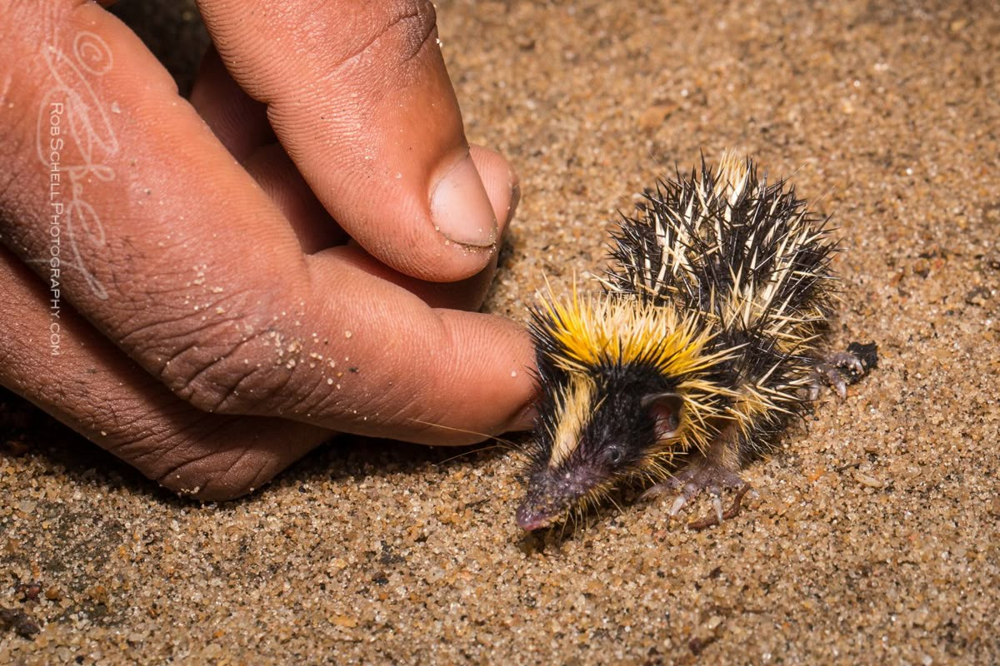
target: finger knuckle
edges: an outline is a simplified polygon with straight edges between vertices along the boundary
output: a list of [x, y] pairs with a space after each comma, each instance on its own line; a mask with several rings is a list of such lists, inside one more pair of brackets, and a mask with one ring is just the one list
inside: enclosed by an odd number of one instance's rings
[[[120, 342], [176, 396], [202, 411], [218, 413], [254, 414], [272, 404], [275, 397], [282, 395], [291, 379], [295, 364], [289, 363], [290, 345], [279, 332], [276, 323], [277, 316], [266, 317], [267, 308], [256, 309], [250, 304], [231, 299], [201, 305], [197, 310], [181, 313], [161, 311], [151, 316], [143, 316], [141, 323], [129, 322]], [[228, 312], [250, 311], [245, 316]]]
[[164, 405], [147, 406], [124, 400], [118, 412], [101, 414], [93, 421], [81, 421], [80, 427], [93, 433], [107, 429], [109, 436], [95, 439], [101, 446], [134, 466], [147, 477], [178, 494], [207, 501], [219, 501], [237, 498], [260, 488], [286, 467], [290, 460], [285, 447], [275, 447], [275, 443], [283, 440], [284, 430], [268, 426], [258, 419], [209, 415], [186, 409], [167, 408], [175, 417], [165, 420]]
[[223, 501], [238, 498], [260, 488], [271, 479], [276, 471], [266, 456], [257, 455], [243, 448], [227, 448], [219, 451], [216, 446], [203, 443], [195, 448], [197, 453], [182, 450], [187, 447], [179, 441], [173, 444], [182, 451], [178, 462], [166, 469], [158, 470], [153, 477], [160, 485], [178, 494], [206, 501]]
[[378, 49], [384, 49], [384, 54], [401, 62], [409, 61], [416, 57], [436, 32], [436, 13], [432, 3], [425, 0], [395, 0], [384, 3], [376, 3], [366, 30], [367, 34], [358, 51], [359, 57]]
[[202, 411], [224, 414], [256, 414], [266, 410], [287, 390], [292, 378], [294, 365], [282, 362], [282, 341], [271, 330], [244, 336], [229, 336], [213, 344], [185, 346], [165, 364], [162, 379], [177, 396]]

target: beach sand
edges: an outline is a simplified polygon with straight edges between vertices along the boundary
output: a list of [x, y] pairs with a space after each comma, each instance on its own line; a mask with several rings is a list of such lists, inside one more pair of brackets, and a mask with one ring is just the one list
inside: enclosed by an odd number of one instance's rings
[[[442, 2], [438, 4], [440, 36], [472, 141], [499, 148], [518, 167], [524, 195], [487, 310], [522, 320], [546, 276], [557, 293], [605, 265], [606, 236], [618, 210], [630, 211], [641, 188], [734, 146], [755, 155], [772, 177], [784, 176], [839, 228], [842, 302], [831, 340], [837, 349], [854, 340], [878, 342], [880, 366], [841, 401], [828, 391], [807, 417], [787, 430], [776, 453], [744, 472], [760, 494], [722, 526], [694, 533], [685, 523], [711, 511], [703, 500], [671, 522], [667, 502], [637, 503], [629, 492], [579, 529], [524, 535], [512, 520], [521, 492], [518, 457], [502, 446], [469, 453], [345, 437], [318, 450], [252, 497], [218, 506], [175, 498], [10, 395], [0, 398], [0, 609], [0, 663], [572, 663], [996, 663], [1000, 658], [1000, 519], [997, 374], [1000, 369], [1000, 12], [995, 2], [723, 2]], [[172, 62], [185, 90], [193, 61], [171, 31], [164, 51], [188, 55]], [[193, 13], [175, 23], [183, 40], [203, 42]], [[134, 22], [155, 6], [125, 2]]]

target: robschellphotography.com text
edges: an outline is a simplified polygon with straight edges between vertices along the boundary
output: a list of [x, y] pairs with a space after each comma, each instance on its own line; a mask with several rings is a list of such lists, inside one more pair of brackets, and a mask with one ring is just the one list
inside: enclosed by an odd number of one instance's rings
[[62, 194], [61, 153], [65, 146], [63, 130], [64, 103], [52, 101], [49, 106], [48, 121], [48, 160], [49, 170], [48, 199], [50, 212], [49, 223], [49, 268], [50, 298], [49, 311], [51, 320], [49, 326], [49, 337], [50, 355], [59, 356], [61, 352], [61, 246], [63, 219], [65, 211]]
[[92, 81], [110, 71], [113, 61], [111, 51], [100, 37], [88, 31], [82, 31], [74, 37], [71, 50], [67, 54], [57, 45], [49, 45], [42, 51], [53, 85], [38, 106], [37, 135], [37, 153], [48, 174], [46, 198], [48, 209], [48, 250], [28, 262], [37, 265], [40, 276], [45, 277], [44, 265], [48, 267], [49, 295], [48, 343], [50, 356], [62, 356], [62, 293], [64, 270], [70, 270], [87, 285], [95, 298], [105, 300], [109, 295], [98, 278], [91, 273], [81, 251], [84, 247], [92, 254], [105, 247], [105, 234], [98, 212], [84, 197], [88, 186], [114, 181], [115, 171], [103, 163], [103, 159], [118, 152], [119, 146], [106, 108], [117, 109], [117, 104], [106, 104], [96, 92]]

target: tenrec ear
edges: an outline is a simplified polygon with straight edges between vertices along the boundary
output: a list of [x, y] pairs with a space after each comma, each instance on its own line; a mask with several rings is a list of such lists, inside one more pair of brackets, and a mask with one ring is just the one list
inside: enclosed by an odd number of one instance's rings
[[683, 398], [675, 393], [648, 395], [643, 401], [643, 405], [648, 409], [655, 422], [657, 440], [669, 439], [675, 436], [679, 428], [683, 406]]

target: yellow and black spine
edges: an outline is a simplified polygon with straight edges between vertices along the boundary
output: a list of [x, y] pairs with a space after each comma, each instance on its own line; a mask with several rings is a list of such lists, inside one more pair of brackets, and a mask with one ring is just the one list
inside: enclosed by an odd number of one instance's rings
[[723, 383], [744, 393], [744, 404], [731, 407], [743, 423], [740, 445], [741, 463], [772, 443], [774, 433], [784, 425], [785, 417], [801, 408], [813, 380], [818, 348], [833, 311], [833, 277], [830, 264], [836, 245], [828, 232], [828, 219], [811, 212], [785, 180], [769, 183], [750, 158], [727, 152], [714, 172], [704, 163], [687, 177], [659, 183], [655, 189], [647, 192], [635, 215], [623, 218], [614, 239], [612, 254], [618, 268], [607, 273], [605, 282], [608, 292], [658, 307], [673, 306], [696, 317], [699, 328], [713, 333], [709, 351], [733, 350], [719, 370], [727, 376]]

